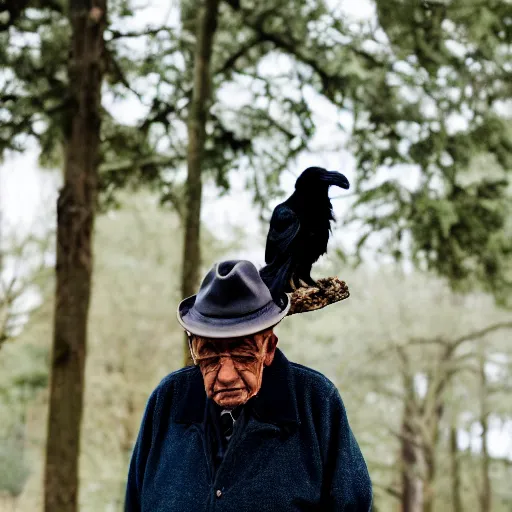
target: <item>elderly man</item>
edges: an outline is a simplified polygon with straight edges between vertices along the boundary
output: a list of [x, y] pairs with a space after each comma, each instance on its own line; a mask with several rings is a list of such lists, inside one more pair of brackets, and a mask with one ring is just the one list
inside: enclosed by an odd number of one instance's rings
[[178, 320], [188, 334], [190, 348], [195, 366], [179, 370], [164, 378], [149, 399], [131, 461], [128, 479], [125, 510], [129, 512], [198, 512], [202, 511], [243, 512], [331, 511], [369, 512], [372, 500], [371, 484], [365, 462], [350, 428], [342, 401], [336, 387], [319, 372], [288, 361], [277, 347], [278, 340], [272, 329], [288, 314], [289, 298], [283, 296], [285, 307], [278, 307], [253, 264], [244, 260], [219, 262], [207, 274], [197, 295], [182, 301], [178, 309]]

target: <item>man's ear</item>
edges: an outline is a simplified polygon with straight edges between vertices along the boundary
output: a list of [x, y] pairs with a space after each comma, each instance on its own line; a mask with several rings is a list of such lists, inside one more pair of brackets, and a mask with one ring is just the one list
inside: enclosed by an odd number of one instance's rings
[[269, 338], [267, 342], [266, 353], [264, 361], [264, 365], [266, 366], [270, 366], [272, 364], [277, 346], [278, 340], [277, 336], [273, 333], [272, 333]]

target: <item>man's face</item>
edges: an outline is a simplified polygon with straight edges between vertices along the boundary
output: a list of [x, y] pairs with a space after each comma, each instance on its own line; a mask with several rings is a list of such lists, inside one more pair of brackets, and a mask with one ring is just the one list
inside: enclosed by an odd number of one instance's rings
[[230, 338], [222, 340], [193, 336], [191, 344], [192, 354], [202, 373], [206, 392], [209, 398], [213, 399], [220, 407], [233, 408], [245, 403], [260, 390], [262, 379], [263, 367], [271, 364], [274, 357], [277, 342], [277, 338], [273, 333], [272, 328], [254, 335], [237, 338]]

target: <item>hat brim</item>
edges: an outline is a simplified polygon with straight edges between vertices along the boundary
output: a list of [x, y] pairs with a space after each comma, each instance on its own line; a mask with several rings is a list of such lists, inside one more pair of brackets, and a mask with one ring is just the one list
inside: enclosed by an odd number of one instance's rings
[[195, 335], [213, 338], [227, 338], [251, 335], [270, 328], [278, 324], [287, 314], [291, 305], [290, 298], [286, 294], [286, 306], [282, 308], [272, 301], [255, 312], [234, 318], [224, 318], [210, 317], [203, 315], [193, 307], [196, 299], [196, 294], [183, 300], [179, 305], [177, 311], [177, 319], [181, 326], [187, 331]]

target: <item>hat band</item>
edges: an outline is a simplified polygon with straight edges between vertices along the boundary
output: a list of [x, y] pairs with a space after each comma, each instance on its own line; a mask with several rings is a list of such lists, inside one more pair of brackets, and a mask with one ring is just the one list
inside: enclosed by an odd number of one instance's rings
[[202, 323], [206, 325], [217, 326], [228, 326], [239, 325], [242, 320], [247, 322], [258, 318], [270, 312], [277, 313], [283, 310], [272, 301], [270, 301], [262, 307], [250, 313], [237, 316], [230, 316], [229, 318], [214, 316], [208, 316], [201, 313], [193, 306], [187, 313], [182, 316], [183, 321], [186, 322], [191, 320]]

